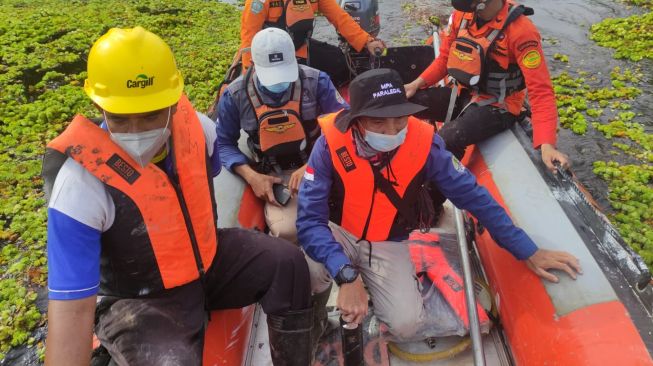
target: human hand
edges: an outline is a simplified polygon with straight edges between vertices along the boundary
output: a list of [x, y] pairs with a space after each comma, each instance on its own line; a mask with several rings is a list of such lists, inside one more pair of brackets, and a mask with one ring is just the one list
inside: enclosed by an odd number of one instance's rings
[[384, 41], [374, 38], [370, 38], [370, 39], [366, 44], [366, 48], [370, 54], [371, 55], [380, 56], [386, 48]]
[[295, 197], [297, 195], [299, 188], [299, 186], [304, 175], [307, 165], [308, 164], [304, 164], [303, 166], [299, 168], [291, 174], [288, 185], [288, 189], [289, 188], [291, 193], [291, 197]]
[[405, 84], [404, 86], [407, 99], [409, 99], [414, 96], [417, 91], [418, 90], [425, 85], [425, 81], [419, 77], [415, 79], [415, 80], [408, 84]]
[[262, 174], [258, 173], [255, 173], [248, 177], [247, 181], [252, 188], [256, 197], [276, 206], [281, 206], [276, 200], [274, 196], [273, 189], [273, 184], [282, 182], [282, 178]]
[[533, 255], [526, 260], [527, 265], [534, 273], [543, 278], [555, 283], [559, 282], [559, 278], [547, 271], [551, 269], [556, 269], [564, 271], [573, 279], [576, 280], [576, 274], [582, 274], [582, 269], [577, 258], [569, 253], [561, 251], [555, 251], [543, 249], [538, 249]]
[[563, 169], [569, 169], [569, 161], [567, 155], [557, 150], [553, 145], [549, 144], [543, 144], [540, 146], [542, 159], [546, 166], [552, 173], [557, 174], [557, 170], [555, 164], [554, 164], [557, 160], [560, 164]]
[[368, 298], [367, 291], [365, 290], [360, 274], [357, 279], [353, 282], [340, 285], [337, 300], [337, 306], [341, 312], [343, 320], [349, 323], [354, 323], [361, 324], [368, 311]]

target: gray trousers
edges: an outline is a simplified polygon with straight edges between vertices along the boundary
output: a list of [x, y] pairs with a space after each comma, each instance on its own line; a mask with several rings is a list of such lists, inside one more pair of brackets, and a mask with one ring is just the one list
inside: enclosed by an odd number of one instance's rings
[[[372, 242], [362, 241], [357, 243], [358, 239], [341, 227], [330, 222], [331, 230], [335, 238], [342, 246], [346, 254], [361, 273], [363, 281], [367, 288], [373, 304], [374, 312], [378, 319], [387, 325], [391, 334], [399, 339], [411, 339], [421, 327], [426, 317], [419, 283], [415, 273], [415, 268], [410, 256], [408, 247], [405, 243], [388, 241], [378, 242]], [[311, 281], [312, 293], [320, 293], [327, 289], [332, 280], [325, 266], [307, 257]], [[370, 247], [371, 251], [371, 266], [370, 263]]]

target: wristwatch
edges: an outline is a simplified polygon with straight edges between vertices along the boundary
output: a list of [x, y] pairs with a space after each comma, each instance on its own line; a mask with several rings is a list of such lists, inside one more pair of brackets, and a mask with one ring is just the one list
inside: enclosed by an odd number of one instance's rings
[[358, 270], [354, 266], [350, 264], [344, 264], [341, 268], [334, 279], [337, 285], [340, 286], [343, 284], [350, 283], [354, 282], [357, 278], [359, 274]]

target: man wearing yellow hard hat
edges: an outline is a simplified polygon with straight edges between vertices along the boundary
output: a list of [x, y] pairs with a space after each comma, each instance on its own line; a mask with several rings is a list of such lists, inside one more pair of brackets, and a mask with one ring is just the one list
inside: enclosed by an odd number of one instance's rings
[[215, 126], [209, 118], [196, 112], [183, 93], [183, 80], [170, 49], [162, 39], [140, 27], [129, 29], [111, 29], [93, 44], [88, 59], [88, 77], [83, 88], [105, 118], [99, 125], [78, 114], [64, 132], [48, 144], [44, 158], [43, 171], [48, 199], [48, 240], [49, 296], [46, 365], [89, 365], [93, 330], [117, 365], [200, 365], [202, 361], [203, 335], [206, 310], [240, 307], [259, 302], [268, 316], [272, 360], [275, 365], [308, 365], [311, 356], [309, 344], [312, 315], [307, 267], [301, 251], [288, 242], [259, 233], [240, 229], [217, 229], [215, 204], [212, 192], [212, 178], [220, 172]]

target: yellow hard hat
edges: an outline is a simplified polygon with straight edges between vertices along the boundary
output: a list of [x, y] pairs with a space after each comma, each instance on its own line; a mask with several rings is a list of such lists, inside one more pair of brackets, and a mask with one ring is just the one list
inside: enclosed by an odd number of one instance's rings
[[108, 112], [118, 114], [143, 113], [165, 108], [174, 104], [180, 99], [184, 86], [181, 74], [177, 68], [171, 49], [161, 38], [141, 27], [128, 29], [113, 28], [97, 40], [90, 51], [88, 59], [88, 75], [84, 85], [85, 92], [95, 103]]

